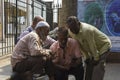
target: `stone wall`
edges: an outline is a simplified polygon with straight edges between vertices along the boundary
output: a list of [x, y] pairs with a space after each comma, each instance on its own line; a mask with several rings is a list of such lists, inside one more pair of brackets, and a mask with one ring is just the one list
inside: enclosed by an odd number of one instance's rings
[[62, 0], [62, 8], [59, 9], [59, 14], [58, 25], [60, 26], [64, 26], [65, 24], [65, 22], [68, 16], [73, 16], [71, 15], [77, 16], [77, 0]]

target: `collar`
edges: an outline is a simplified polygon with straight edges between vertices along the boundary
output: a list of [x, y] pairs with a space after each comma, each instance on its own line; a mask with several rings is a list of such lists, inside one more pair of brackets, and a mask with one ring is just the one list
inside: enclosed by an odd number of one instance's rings
[[[69, 37], [65, 48], [65, 49], [69, 47]], [[58, 44], [57, 48], [60, 48], [59, 44], [59, 40], [58, 42], [57, 40]], [[62, 49], [62, 48], [61, 47], [61, 49]]]

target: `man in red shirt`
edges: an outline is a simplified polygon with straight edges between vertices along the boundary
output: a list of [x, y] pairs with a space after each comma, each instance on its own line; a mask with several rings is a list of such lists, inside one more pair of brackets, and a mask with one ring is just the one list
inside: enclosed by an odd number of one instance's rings
[[68, 80], [68, 76], [69, 74], [73, 74], [75, 76], [76, 80], [83, 80], [84, 69], [83, 68], [81, 55], [80, 48], [78, 43], [75, 39], [69, 38], [68, 37], [68, 32], [66, 28], [64, 27], [59, 27], [57, 34], [58, 38], [58, 41], [54, 42], [50, 47], [50, 51], [51, 50], [53, 55], [54, 55], [52, 62], [54, 63], [55, 75], [55, 80]]

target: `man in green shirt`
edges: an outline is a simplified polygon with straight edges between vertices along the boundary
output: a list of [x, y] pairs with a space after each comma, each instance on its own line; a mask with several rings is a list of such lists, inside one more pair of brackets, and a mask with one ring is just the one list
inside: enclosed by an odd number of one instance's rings
[[[95, 27], [86, 23], [81, 22], [77, 19], [78, 18], [74, 16], [70, 16], [70, 18], [69, 16], [66, 22], [67, 25], [66, 25], [69, 31], [69, 35], [73, 38], [77, 40], [78, 40], [79, 44], [80, 44], [83, 57], [84, 60], [86, 64], [85, 68], [86, 66], [85, 80], [103, 80], [104, 74], [104, 65], [105, 59], [108, 54], [107, 53], [111, 47], [111, 42], [109, 38], [106, 36], [108, 35], [106, 35], [100, 31]], [[94, 69], [95, 67], [99, 67], [99, 68], [96, 73]], [[100, 73], [102, 73], [101, 76], [100, 75]], [[93, 75], [93, 77], [92, 78], [92, 73]], [[94, 74], [96, 74], [95, 77]], [[100, 71], [101, 72], [97, 72], [99, 71]], [[93, 72], [95, 73], [93, 74]], [[99, 77], [97, 77], [98, 75]]]

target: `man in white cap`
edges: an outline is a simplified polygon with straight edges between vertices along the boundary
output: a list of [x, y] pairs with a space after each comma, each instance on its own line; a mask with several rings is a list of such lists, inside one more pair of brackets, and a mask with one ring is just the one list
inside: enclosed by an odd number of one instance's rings
[[[42, 46], [47, 37], [49, 31], [49, 27], [50, 27], [48, 23], [44, 21], [42, 21], [38, 22], [38, 23], [33, 31], [29, 33], [19, 40], [20, 41], [16, 44], [11, 57], [11, 61], [13, 72], [17, 72], [16, 73], [14, 76], [10, 77], [13, 78], [12, 80], [17, 80], [15, 79], [14, 79], [16, 76], [15, 75], [21, 74], [20, 76], [22, 75], [22, 77], [20, 77], [19, 78], [20, 80], [32, 80], [32, 75], [37, 74], [42, 74], [44, 72], [43, 69], [44, 67], [45, 69], [46, 70], [51, 70], [53, 69], [48, 69], [50, 64], [51, 67], [51, 64], [49, 60], [50, 56], [50, 53], [48, 49], [43, 49], [43, 47]], [[45, 71], [48, 72], [48, 75], [50, 78], [52, 80], [51, 78], [52, 74], [49, 72], [51, 71]], [[25, 77], [26, 77], [27, 75], [27, 79]], [[46, 68], [47, 65], [47, 69]], [[24, 77], [23, 76], [26, 76]]]
[[[33, 20], [32, 25], [31, 25], [24, 30], [17, 39], [17, 42], [16, 43], [23, 37], [27, 34], [34, 30], [38, 22], [43, 21], [44, 21], [44, 18], [41, 16], [35, 16]], [[47, 36], [47, 38], [45, 42], [44, 47], [48, 47], [54, 42], [56, 41], [49, 36]]]

